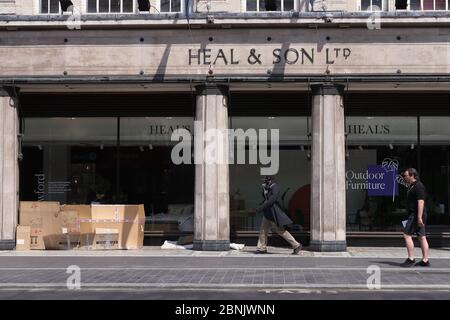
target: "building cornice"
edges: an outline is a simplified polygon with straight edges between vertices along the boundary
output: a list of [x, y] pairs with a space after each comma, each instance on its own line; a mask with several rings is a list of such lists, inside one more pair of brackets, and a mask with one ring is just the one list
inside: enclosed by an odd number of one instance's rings
[[46, 85], [69, 84], [77, 85], [78, 84], [110, 84], [177, 83], [201, 83], [210, 82], [218, 84], [223, 84], [244, 82], [263, 83], [271, 82], [296, 83], [320, 83], [324, 82], [329, 83], [380, 83], [386, 82], [405, 83], [425, 83], [429, 82], [438, 83], [450, 83], [450, 74], [410, 74], [406, 75], [390, 74], [354, 74], [348, 75], [344, 74], [328, 75], [282, 75], [262, 76], [246, 74], [241, 74], [218, 76], [213, 78], [203, 75], [194, 74], [192, 75], [168, 75], [163, 77], [159, 76], [135, 75], [115, 75], [93, 76], [0, 76], [0, 86], [16, 86], [34, 84]]
[[[131, 28], [185, 28], [189, 26], [193, 28], [267, 28], [268, 26], [290, 28], [294, 27], [323, 28], [366, 27], [375, 13], [367, 12], [354, 12], [331, 11], [327, 12], [250, 13], [215, 12], [210, 14], [200, 13], [190, 14], [189, 19], [183, 14], [87, 14], [76, 17], [80, 22], [81, 28], [91, 29], [114, 28], [124, 29]], [[398, 11], [394, 12], [377, 12], [376, 17], [384, 27], [408, 27], [412, 26], [425, 27], [438, 27], [450, 25], [450, 11], [431, 11], [427, 12], [421, 11]], [[75, 19], [69, 15], [0, 15], [0, 29], [16, 30], [49, 29], [67, 28], [67, 21]]]

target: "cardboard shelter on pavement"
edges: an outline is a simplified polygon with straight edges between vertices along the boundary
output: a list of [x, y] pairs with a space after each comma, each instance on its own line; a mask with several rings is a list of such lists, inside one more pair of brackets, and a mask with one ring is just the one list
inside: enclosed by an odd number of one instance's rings
[[[30, 227], [30, 250], [69, 250], [73, 249], [92, 250], [137, 249], [143, 248], [144, 236], [145, 214], [143, 205], [61, 205], [57, 202], [20, 202], [20, 225]], [[23, 229], [17, 229], [23, 233]]]

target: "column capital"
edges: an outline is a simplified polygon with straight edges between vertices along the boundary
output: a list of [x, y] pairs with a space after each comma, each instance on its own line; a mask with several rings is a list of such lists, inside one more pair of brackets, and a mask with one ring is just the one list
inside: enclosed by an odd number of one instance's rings
[[344, 89], [345, 89], [345, 85], [341, 84], [331, 83], [320, 83], [318, 84], [312, 84], [311, 86], [312, 94], [315, 95], [343, 95]]
[[19, 89], [18, 87], [8, 86], [0, 86], [0, 97], [13, 97], [15, 96], [15, 92], [18, 93]]
[[198, 95], [228, 95], [229, 87], [228, 85], [212, 83], [207, 83], [199, 85], [198, 84], [195, 88]]

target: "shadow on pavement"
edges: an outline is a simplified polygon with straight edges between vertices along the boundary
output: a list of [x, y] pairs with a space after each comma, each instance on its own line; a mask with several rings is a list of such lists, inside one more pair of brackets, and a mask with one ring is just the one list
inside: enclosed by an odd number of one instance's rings
[[379, 264], [384, 265], [382, 264], [396, 267], [401, 267], [401, 263], [389, 261], [369, 261], [370, 263]]

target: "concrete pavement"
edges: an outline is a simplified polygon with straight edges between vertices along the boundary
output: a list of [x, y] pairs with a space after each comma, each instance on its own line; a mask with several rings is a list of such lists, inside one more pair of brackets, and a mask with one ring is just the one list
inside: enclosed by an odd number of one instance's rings
[[[431, 268], [416, 267], [405, 269], [398, 266], [405, 260], [405, 248], [349, 248], [348, 252], [340, 253], [316, 253], [303, 250], [300, 255], [291, 255], [291, 249], [269, 247], [269, 255], [255, 255], [256, 248], [248, 247], [241, 251], [219, 252], [198, 252], [190, 250], [163, 250], [153, 247], [147, 247], [143, 250], [133, 251], [58, 251], [0, 252], [0, 289], [4, 295], [5, 290], [64, 290], [75, 269], [67, 269], [73, 265], [79, 272], [81, 289], [88, 290], [199, 290], [217, 289], [224, 290], [252, 290], [256, 292], [267, 290], [397, 290], [420, 290], [425, 291], [450, 290], [450, 250], [446, 248], [431, 249]], [[416, 256], [420, 257], [419, 249]]]

